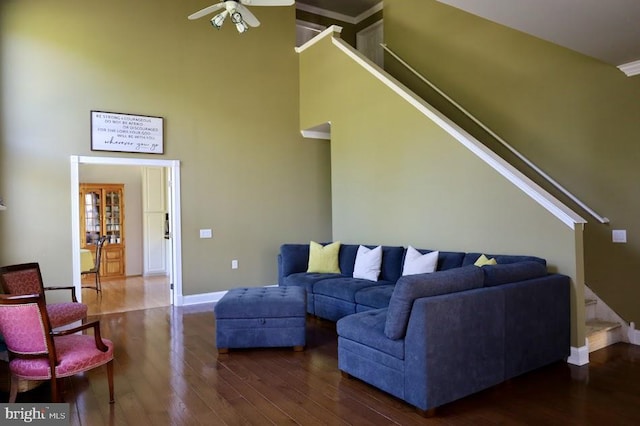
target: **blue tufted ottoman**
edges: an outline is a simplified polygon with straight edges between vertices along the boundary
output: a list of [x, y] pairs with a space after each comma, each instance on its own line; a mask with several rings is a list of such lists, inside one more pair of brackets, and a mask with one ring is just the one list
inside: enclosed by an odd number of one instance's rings
[[229, 348], [276, 347], [292, 346], [297, 352], [303, 350], [306, 342], [306, 293], [303, 287], [282, 287], [240, 288], [229, 290], [215, 306], [214, 311], [216, 322], [216, 344], [219, 353], [227, 353]]

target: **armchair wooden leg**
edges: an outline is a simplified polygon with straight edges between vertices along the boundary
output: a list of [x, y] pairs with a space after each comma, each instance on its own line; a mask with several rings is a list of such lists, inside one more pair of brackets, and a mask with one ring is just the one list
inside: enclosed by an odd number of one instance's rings
[[51, 391], [51, 399], [53, 403], [57, 403], [60, 402], [60, 393], [58, 388], [59, 383], [57, 378], [53, 377], [50, 381]]
[[109, 403], [112, 404], [114, 403], [114, 393], [113, 372], [113, 360], [110, 360], [107, 364], [107, 374], [108, 378], [109, 394], [110, 398]]

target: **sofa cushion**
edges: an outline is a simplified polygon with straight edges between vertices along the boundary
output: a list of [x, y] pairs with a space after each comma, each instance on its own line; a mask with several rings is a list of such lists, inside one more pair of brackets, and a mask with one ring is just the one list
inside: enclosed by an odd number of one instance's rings
[[317, 242], [311, 241], [309, 248], [309, 260], [307, 272], [312, 273], [340, 273], [340, 270], [338, 260], [338, 256], [340, 249], [340, 242], [338, 241], [323, 246]]
[[404, 359], [404, 340], [393, 340], [386, 338], [384, 331], [387, 314], [387, 309], [383, 308], [355, 314], [344, 317], [337, 321], [336, 329], [339, 336], [359, 343], [368, 347], [374, 348], [399, 359]]
[[[403, 246], [382, 246], [382, 259], [381, 272], [379, 277], [379, 281], [388, 281], [392, 283], [395, 283], [402, 273], [402, 262], [405, 250]], [[373, 247], [372, 245], [367, 247]]]
[[423, 273], [430, 273], [435, 271], [438, 263], [439, 252], [435, 251], [424, 254], [420, 252], [410, 245], [406, 252], [403, 265], [403, 270], [402, 275], [411, 275]]
[[298, 273], [292, 274], [284, 278], [284, 286], [296, 286], [305, 288], [306, 291], [311, 294], [313, 293], [313, 288], [314, 284], [322, 280], [328, 279], [339, 278], [349, 278], [339, 274], [334, 274], [312, 273], [300, 272], [302, 273]]
[[342, 274], [348, 276], [353, 276], [355, 261], [359, 245], [349, 244], [342, 244], [340, 249], [339, 258], [339, 263], [340, 269]]
[[364, 288], [392, 283], [383, 281], [373, 282], [369, 280], [359, 279], [351, 277], [341, 277], [337, 278], [330, 278], [319, 281], [313, 285], [313, 290], [314, 294], [327, 296], [350, 302], [355, 303], [355, 294], [360, 290]]
[[483, 269], [473, 266], [467, 266], [428, 274], [409, 275], [400, 278], [397, 282], [390, 301], [385, 329], [385, 335], [391, 339], [400, 339], [404, 336], [414, 300], [419, 298], [462, 291], [482, 287], [484, 279]]
[[[395, 287], [392, 283], [388, 285], [378, 285], [364, 288], [356, 292], [355, 297], [355, 302], [359, 305], [370, 308], [387, 308]], [[359, 307], [358, 310], [366, 310]]]
[[481, 268], [484, 274], [484, 285], [485, 287], [517, 282], [540, 277], [547, 275], [547, 270], [545, 265], [535, 261], [524, 261], [520, 262], [507, 264], [487, 265]]
[[[378, 280], [395, 282], [401, 276], [402, 268], [402, 263], [405, 249], [401, 246], [382, 246], [382, 257], [381, 272]], [[339, 252], [339, 263], [340, 273], [347, 276], [353, 276], [355, 261], [358, 249], [360, 245], [352, 244], [341, 244]], [[378, 246], [373, 245], [366, 245], [364, 246], [371, 249]], [[307, 270], [306, 264], [303, 269], [295, 272], [303, 272]], [[282, 265], [284, 269], [288, 265]], [[284, 252], [281, 252], [284, 258]], [[286, 263], [286, 259], [282, 262]]]
[[370, 249], [364, 246], [360, 245], [357, 252], [355, 262], [353, 276], [355, 278], [359, 278], [373, 281], [377, 281], [380, 274], [382, 257], [382, 247], [378, 245], [375, 249]]

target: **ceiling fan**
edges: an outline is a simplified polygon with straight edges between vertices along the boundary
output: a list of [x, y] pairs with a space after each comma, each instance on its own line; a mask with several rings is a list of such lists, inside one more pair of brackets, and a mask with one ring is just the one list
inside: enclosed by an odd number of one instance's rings
[[215, 28], [220, 29], [226, 18], [230, 16], [232, 21], [236, 26], [239, 33], [245, 33], [250, 27], [257, 27], [261, 24], [255, 16], [246, 6], [289, 6], [294, 4], [295, 0], [223, 0], [216, 4], [207, 7], [188, 16], [188, 19], [194, 20], [223, 9], [225, 9], [212, 18], [210, 22]]

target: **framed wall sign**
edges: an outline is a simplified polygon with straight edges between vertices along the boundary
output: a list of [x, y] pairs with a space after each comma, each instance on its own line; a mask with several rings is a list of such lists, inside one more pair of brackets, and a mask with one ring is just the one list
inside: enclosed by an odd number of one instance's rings
[[91, 111], [91, 150], [98, 151], [132, 152], [141, 153], [164, 154], [163, 128], [163, 118], [159, 117], [135, 115], [129, 114], [98, 111]]

